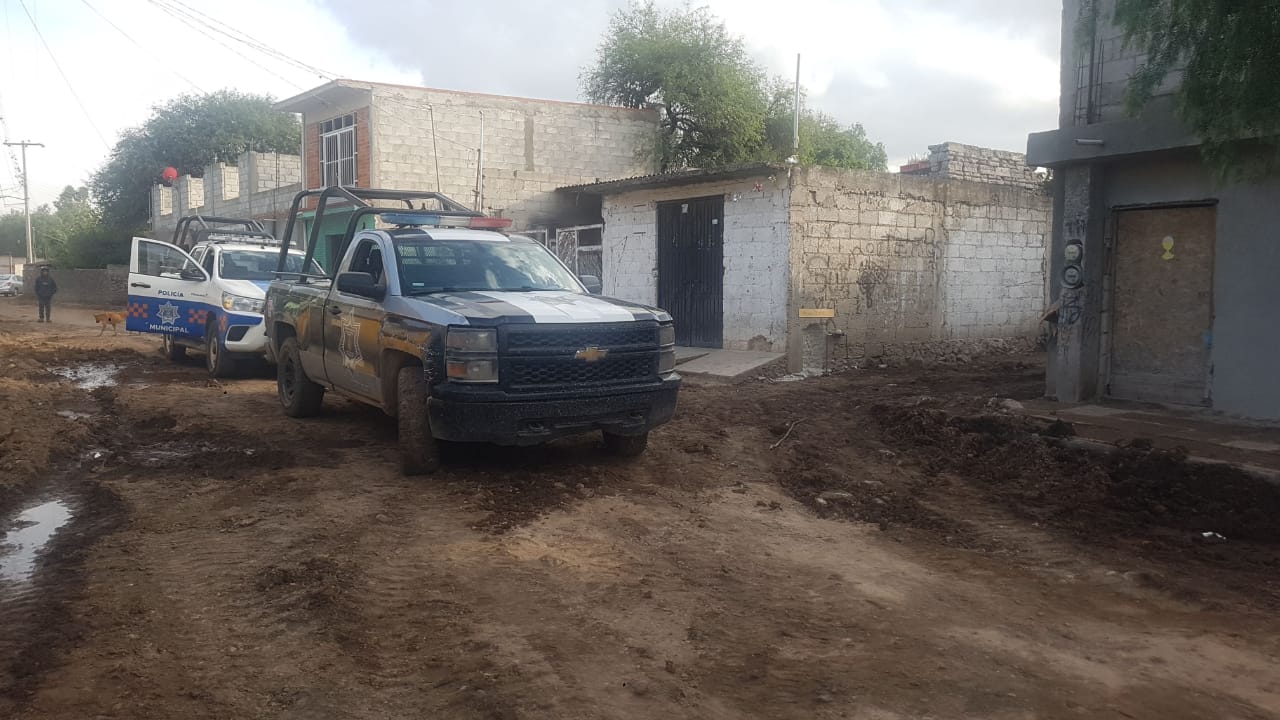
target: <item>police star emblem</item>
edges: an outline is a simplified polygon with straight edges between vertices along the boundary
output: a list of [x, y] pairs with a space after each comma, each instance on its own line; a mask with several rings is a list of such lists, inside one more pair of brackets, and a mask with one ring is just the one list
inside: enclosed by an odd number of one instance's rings
[[343, 366], [348, 369], [354, 369], [363, 363], [363, 358], [359, 342], [360, 322], [353, 314], [349, 314], [341, 326], [341, 334], [339, 342], [339, 351], [342, 356]]
[[179, 317], [179, 309], [177, 305], [171, 302], [166, 301], [157, 308], [156, 317], [165, 325], [174, 325]]

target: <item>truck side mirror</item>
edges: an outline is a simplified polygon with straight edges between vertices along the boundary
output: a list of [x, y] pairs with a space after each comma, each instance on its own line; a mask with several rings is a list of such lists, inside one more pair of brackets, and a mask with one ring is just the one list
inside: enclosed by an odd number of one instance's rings
[[372, 274], [363, 272], [342, 272], [337, 277], [337, 291], [344, 293], [379, 301], [385, 297], [386, 287], [375, 282]]
[[602, 293], [602, 282], [599, 277], [592, 275], [582, 275], [578, 278], [586, 288], [588, 293], [597, 295]]

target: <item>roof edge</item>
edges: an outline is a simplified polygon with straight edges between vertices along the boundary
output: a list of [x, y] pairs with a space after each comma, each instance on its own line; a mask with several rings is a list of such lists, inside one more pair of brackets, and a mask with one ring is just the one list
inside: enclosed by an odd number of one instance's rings
[[670, 186], [678, 186], [737, 179], [765, 174], [773, 174], [789, 171], [789, 166], [781, 164], [767, 163], [753, 163], [749, 164], [715, 169], [695, 169], [623, 178], [559, 187], [558, 192], [604, 195], [636, 190]]

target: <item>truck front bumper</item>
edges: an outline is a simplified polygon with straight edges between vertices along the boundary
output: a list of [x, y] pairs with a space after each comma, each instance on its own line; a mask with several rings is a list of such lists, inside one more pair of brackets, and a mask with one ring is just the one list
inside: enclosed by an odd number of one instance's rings
[[237, 313], [233, 314], [226, 314], [226, 328], [223, 332], [224, 346], [227, 350], [235, 354], [254, 355], [259, 355], [267, 352], [267, 338], [265, 332], [265, 324], [261, 315], [257, 316]]
[[658, 383], [640, 388], [617, 389], [607, 394], [550, 399], [521, 399], [519, 395], [505, 394], [501, 399], [485, 397], [464, 390], [451, 392], [440, 387], [427, 402], [432, 434], [439, 440], [466, 442], [489, 442], [502, 445], [534, 445], [558, 438], [599, 430], [618, 435], [640, 435], [669, 421], [675, 412], [680, 379], [674, 375]]

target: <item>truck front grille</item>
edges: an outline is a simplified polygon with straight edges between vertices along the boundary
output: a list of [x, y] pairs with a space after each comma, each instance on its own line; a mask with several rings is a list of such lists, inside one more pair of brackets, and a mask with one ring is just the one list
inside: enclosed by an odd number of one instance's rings
[[[550, 391], [640, 383], [658, 379], [658, 324], [654, 322], [638, 322], [571, 325], [550, 324], [506, 326], [500, 330], [501, 382], [510, 391]], [[590, 349], [608, 352], [591, 362], [578, 356], [578, 352]]]
[[538, 389], [551, 386], [582, 385], [603, 385], [642, 381], [650, 378], [656, 374], [656, 358], [648, 355], [629, 355], [615, 358], [611, 357], [590, 364], [580, 361], [558, 359], [518, 360], [510, 364], [510, 382], [515, 389]]

